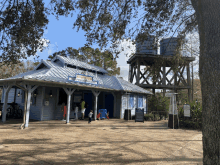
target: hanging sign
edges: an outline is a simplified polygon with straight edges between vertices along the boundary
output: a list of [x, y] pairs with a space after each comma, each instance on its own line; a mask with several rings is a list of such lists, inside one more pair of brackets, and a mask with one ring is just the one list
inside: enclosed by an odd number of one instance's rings
[[184, 111], [184, 117], [190, 117], [190, 105], [189, 104], [185, 104], [183, 107]]
[[173, 95], [173, 93], [165, 93], [165, 97], [172, 97]]

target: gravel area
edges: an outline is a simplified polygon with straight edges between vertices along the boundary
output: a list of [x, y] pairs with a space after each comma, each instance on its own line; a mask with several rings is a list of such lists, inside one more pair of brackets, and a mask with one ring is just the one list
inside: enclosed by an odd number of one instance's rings
[[70, 124], [65, 124], [65, 121], [58, 120], [44, 121], [30, 121], [28, 128], [22, 130], [18, 128], [22, 124], [22, 120], [9, 119], [5, 124], [0, 123], [0, 164], [15, 164], [19, 165], [28, 164], [44, 165], [51, 164], [63, 165], [68, 164], [78, 165], [82, 164], [89, 165], [110, 165], [108, 164], [116, 165], [129, 164], [127, 165], [179, 164], [202, 164], [202, 158], [203, 154], [202, 147], [202, 132], [197, 130], [175, 129], [171, 129], [167, 128], [168, 120], [138, 122], [116, 119], [93, 121], [89, 125], [87, 119], [78, 121], [70, 120]]

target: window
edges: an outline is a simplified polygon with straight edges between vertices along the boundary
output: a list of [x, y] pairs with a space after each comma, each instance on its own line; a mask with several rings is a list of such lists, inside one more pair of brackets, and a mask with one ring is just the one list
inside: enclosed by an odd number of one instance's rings
[[134, 95], [130, 95], [129, 104], [129, 108], [134, 108]]
[[143, 96], [138, 96], [138, 108], [143, 107]]

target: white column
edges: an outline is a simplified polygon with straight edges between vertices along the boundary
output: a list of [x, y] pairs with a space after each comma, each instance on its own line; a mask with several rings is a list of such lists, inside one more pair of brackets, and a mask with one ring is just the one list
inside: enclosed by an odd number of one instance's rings
[[69, 122], [70, 114], [70, 102], [72, 93], [77, 89], [71, 89], [63, 88], [67, 94], [67, 113], [66, 124], [70, 123]]
[[23, 123], [22, 127], [25, 128], [23, 127], [26, 120], [26, 116], [25, 118], [26, 114], [27, 108], [27, 102], [28, 96], [27, 98], [28, 95], [26, 90], [24, 93], [25, 95], [24, 99], [25, 98], [24, 102], [24, 106], [23, 117]]
[[3, 86], [4, 90], [4, 101], [2, 113], [2, 122], [5, 122], [6, 121], [7, 107], [8, 98], [8, 94], [12, 86], [10, 85], [5, 85]]
[[100, 91], [96, 91], [92, 90], [93, 95], [94, 93], [95, 98], [94, 111], [94, 120], [96, 120], [97, 116], [97, 107], [98, 97], [100, 93]]
[[123, 114], [122, 116], [123, 108], [123, 95], [121, 95], [121, 100], [120, 113], [120, 119], [123, 119]]
[[95, 96], [95, 100], [94, 111], [94, 120], [96, 120], [97, 116], [97, 108], [98, 96]]
[[26, 89], [27, 95], [27, 101], [24, 102], [27, 102], [26, 114], [25, 123], [25, 128], [28, 127], [29, 123], [30, 110], [30, 106], [31, 94], [38, 86], [34, 86], [32, 89], [31, 85], [25, 85], [25, 87], [27, 90]]
[[31, 92], [30, 88], [27, 92], [27, 105], [26, 112], [26, 116], [25, 121], [26, 119], [25, 123], [25, 127], [28, 127], [29, 122], [30, 108]]
[[71, 95], [67, 95], [67, 116], [66, 123], [69, 123], [70, 113], [70, 105]]

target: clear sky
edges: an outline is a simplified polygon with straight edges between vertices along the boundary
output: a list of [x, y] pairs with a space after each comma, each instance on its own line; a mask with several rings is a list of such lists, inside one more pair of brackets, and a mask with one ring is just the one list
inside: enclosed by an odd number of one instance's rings
[[[59, 15], [59, 20], [56, 19], [54, 15], [52, 15], [48, 16], [49, 23], [48, 24], [43, 37], [50, 41], [50, 43], [46, 49], [41, 52], [36, 53], [40, 56], [38, 60], [43, 59], [45, 60], [48, 59], [48, 56], [53, 54], [54, 52], [63, 50], [67, 48], [68, 47], [72, 47], [76, 49], [80, 48], [78, 47], [83, 47], [86, 42], [85, 32], [81, 30], [80, 29], [77, 33], [77, 30], [72, 28], [74, 22], [76, 18], [77, 13], [74, 13], [73, 17], [69, 16], [70, 17], [60, 16]], [[132, 44], [125, 41], [121, 43], [122, 46], [126, 46], [130, 45], [131, 47], [130, 49], [126, 47], [125, 51], [121, 52], [118, 59], [117, 58], [118, 65], [121, 69], [120, 75], [119, 76], [125, 78], [123, 79], [128, 80], [128, 70], [129, 66], [126, 61], [128, 60], [128, 56], [127, 58], [125, 54], [130, 54], [135, 51], [135, 45], [132, 45]], [[94, 44], [92, 47], [97, 48], [98, 46]], [[198, 66], [193, 68], [195, 69], [193, 70], [198, 70]], [[30, 57], [29, 60], [33, 60], [34, 57]]]

